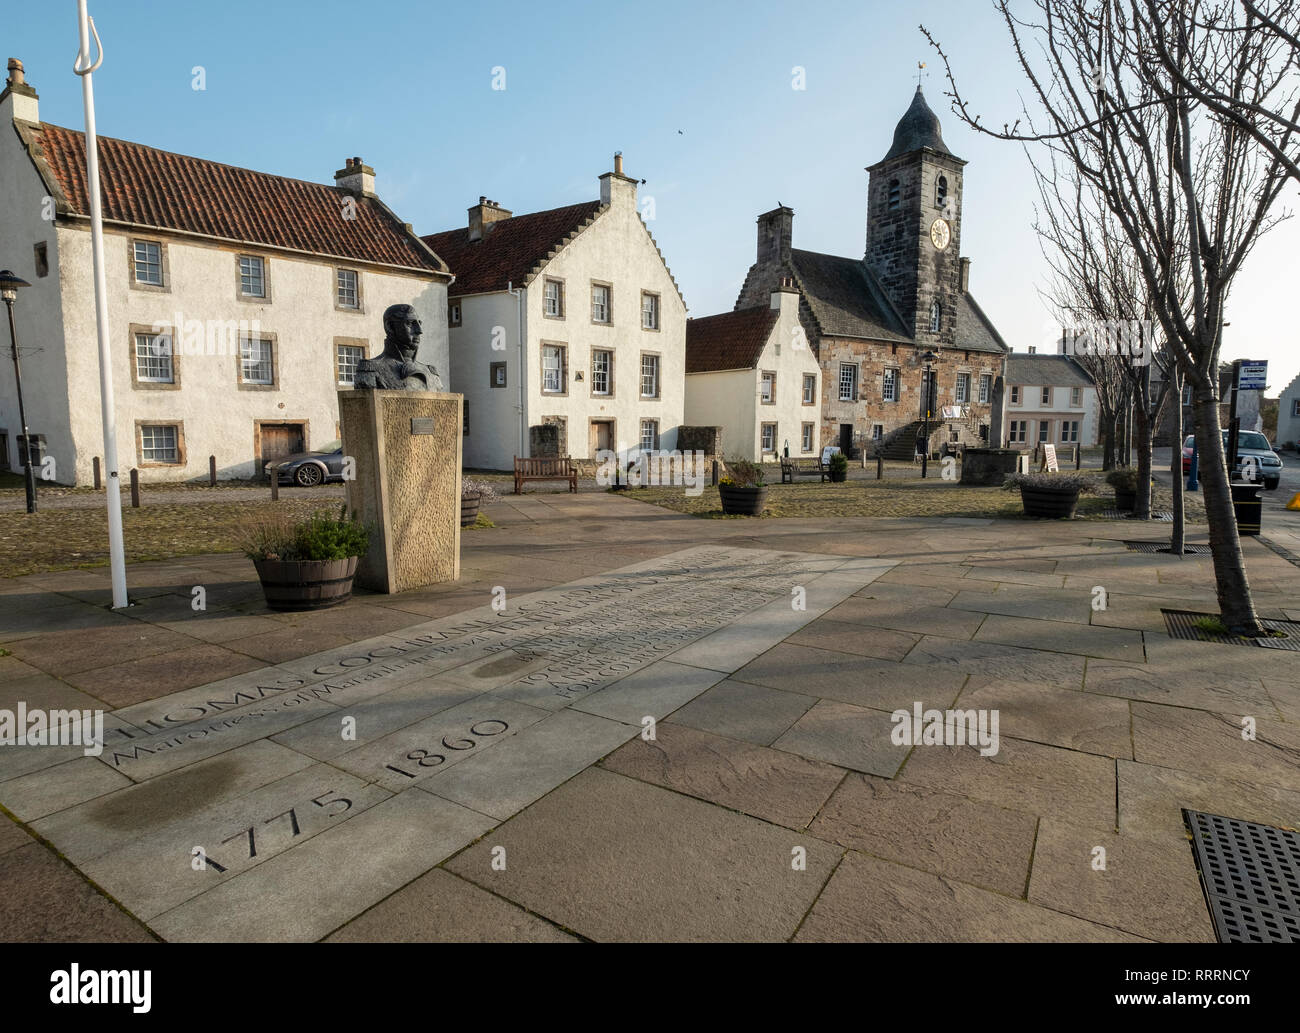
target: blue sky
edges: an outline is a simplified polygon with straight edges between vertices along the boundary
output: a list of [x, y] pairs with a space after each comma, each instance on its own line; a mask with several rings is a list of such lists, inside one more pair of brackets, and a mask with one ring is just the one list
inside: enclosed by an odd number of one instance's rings
[[[1015, 111], [1022, 82], [992, 8], [977, 0], [921, 0], [906, 5], [880, 2], [671, 0], [650, 4], [576, 2], [457, 4], [411, 0], [352, 2], [90, 0], [107, 56], [95, 79], [99, 133], [288, 176], [326, 183], [352, 154], [376, 168], [378, 194], [422, 234], [459, 226], [480, 194], [520, 213], [593, 199], [617, 149], [656, 209], [650, 225], [695, 317], [731, 309], [755, 250], [755, 217], [780, 202], [795, 208], [795, 247], [860, 256], [865, 238], [865, 167], [883, 156], [916, 85], [916, 63], [925, 60], [934, 74], [923, 82], [953, 152], [966, 160], [962, 251], [972, 259], [971, 290], [1016, 351], [1050, 348], [1050, 319], [1036, 292], [1047, 274], [1031, 226], [1033, 185], [1022, 150], [959, 127], [942, 94], [944, 84], [917, 27], [922, 22], [940, 37], [977, 109], [996, 124]], [[1300, 270], [1300, 220], [1291, 220], [1262, 241], [1238, 281], [1229, 312], [1225, 357], [1268, 358], [1272, 395], [1300, 371], [1296, 322], [1283, 316], [1277, 298], [1293, 296]], [[5, 54], [23, 59], [47, 122], [83, 127], [79, 81], [70, 70], [77, 46], [75, 2], [24, 4], [6, 18]], [[793, 67], [805, 68], [806, 90], [791, 89]], [[193, 67], [203, 66], [207, 89], [192, 90]], [[506, 90], [492, 90], [493, 68], [504, 67]]]

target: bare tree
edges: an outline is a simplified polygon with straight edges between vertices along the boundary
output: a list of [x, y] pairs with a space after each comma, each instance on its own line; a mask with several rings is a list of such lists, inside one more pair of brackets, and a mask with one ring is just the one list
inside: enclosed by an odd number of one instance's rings
[[[959, 90], [947, 53], [922, 26], [945, 65], [953, 110], [967, 125], [1001, 139], [1040, 143], [1076, 169], [1083, 180], [1095, 188], [1132, 250], [1173, 361], [1193, 393], [1195, 431], [1203, 460], [1204, 496], [1221, 618], [1234, 633], [1263, 634], [1254, 606], [1236, 526], [1220, 428], [1218, 370], [1225, 308], [1235, 276], [1260, 237], [1279, 219], [1274, 207], [1290, 173], [1286, 163], [1237, 123], [1201, 103], [1184, 83], [1194, 68], [1222, 68], [1218, 88], [1236, 100], [1239, 117], [1258, 119], [1260, 132], [1268, 132], [1255, 108], [1289, 112], [1300, 100], [1294, 79], [1278, 84], [1275, 74], [1289, 44], [1279, 35], [1232, 31], [1242, 18], [1233, 4], [1185, 0], [1034, 0], [1032, 21], [1012, 13], [1010, 0], [995, 0], [1019, 66], [1028, 81], [1030, 98], [1022, 104], [1023, 118], [993, 131], [982, 125]], [[1277, 149], [1294, 155], [1298, 136], [1285, 128], [1277, 132]], [[1158, 38], [1180, 74], [1172, 74], [1156, 50]], [[1221, 47], [1229, 48], [1230, 60], [1217, 57]]]

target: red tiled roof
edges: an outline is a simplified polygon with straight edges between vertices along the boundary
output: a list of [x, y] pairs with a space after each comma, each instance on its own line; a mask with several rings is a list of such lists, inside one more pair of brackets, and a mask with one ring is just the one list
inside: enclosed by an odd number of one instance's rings
[[[350, 195], [336, 187], [276, 176], [101, 136], [99, 142], [101, 192], [104, 221], [196, 233], [213, 237], [371, 263], [440, 272], [446, 270], [381, 202], [358, 196], [354, 219], [342, 218], [343, 198]], [[23, 135], [36, 158], [44, 158], [71, 213], [89, 215], [84, 133], [41, 122]]]
[[766, 306], [760, 306], [716, 315], [688, 320], [686, 336], [686, 373], [694, 373], [753, 368], [757, 362], [779, 316], [779, 311]]
[[428, 235], [420, 238], [446, 262], [457, 278], [449, 290], [450, 297], [503, 290], [511, 283], [518, 287], [527, 283], [536, 266], [541, 262], [568, 237], [579, 230], [600, 211], [602, 202], [590, 201], [581, 204], [515, 216], [491, 224], [485, 236], [477, 241], [470, 241], [467, 227]]

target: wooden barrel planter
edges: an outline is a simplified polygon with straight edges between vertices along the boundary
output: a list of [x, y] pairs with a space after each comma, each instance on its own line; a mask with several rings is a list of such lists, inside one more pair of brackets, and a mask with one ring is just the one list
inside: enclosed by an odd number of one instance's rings
[[259, 575], [267, 604], [270, 609], [280, 611], [305, 611], [323, 609], [345, 603], [351, 596], [353, 580], [359, 560], [358, 556], [340, 560], [304, 561], [288, 561], [257, 559], [253, 561]]
[[724, 514], [754, 516], [761, 515], [766, 505], [767, 487], [719, 485], [719, 491]]
[[481, 503], [481, 493], [474, 492], [467, 494], [463, 494], [461, 498], [460, 527], [467, 527], [476, 523]]
[[1035, 488], [1021, 484], [1020, 489], [1025, 515], [1032, 517], [1058, 519], [1074, 517], [1080, 491], [1072, 488]]

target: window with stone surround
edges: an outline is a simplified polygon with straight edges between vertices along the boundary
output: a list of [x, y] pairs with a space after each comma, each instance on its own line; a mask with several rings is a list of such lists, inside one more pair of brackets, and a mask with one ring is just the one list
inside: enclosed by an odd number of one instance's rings
[[942, 209], [945, 205], [947, 200], [948, 184], [946, 177], [941, 174], [937, 179], [936, 184], [935, 207]]
[[607, 396], [612, 394], [612, 377], [613, 355], [612, 351], [606, 350], [592, 350], [591, 394], [596, 395]]
[[1020, 386], [1016, 385], [1010, 387], [1010, 405], [1020, 405], [1021, 401]]
[[812, 405], [816, 404], [816, 376], [812, 374], [805, 374], [803, 377], [803, 405]]
[[852, 363], [843, 363], [839, 364], [838, 387], [839, 401], [857, 401], [858, 364]]
[[659, 358], [658, 354], [642, 353], [640, 361], [640, 396], [645, 399], [659, 399], [660, 385], [660, 375]]
[[158, 241], [135, 240], [131, 242], [132, 252], [132, 285], [145, 288], [167, 289], [167, 258], [165, 245]]
[[238, 258], [239, 290], [241, 297], [264, 299], [267, 295], [266, 284], [266, 269], [264, 260], [259, 256], [241, 255]]
[[606, 284], [593, 283], [591, 289], [591, 322], [601, 324], [607, 324], [611, 323], [610, 286]]
[[181, 432], [179, 424], [141, 423], [138, 426], [138, 457], [141, 465], [174, 465], [181, 463]]
[[883, 370], [882, 377], [882, 402], [897, 402], [899, 397], [899, 372], [897, 368], [888, 367]]
[[979, 378], [978, 397], [979, 404], [988, 404], [991, 396], [992, 381], [993, 379], [991, 374], [981, 374]]
[[563, 393], [564, 385], [565, 347], [556, 345], [547, 345], [542, 347], [542, 393]]
[[1060, 440], [1064, 443], [1076, 443], [1079, 439], [1079, 421], [1075, 420], [1065, 420], [1061, 422], [1061, 435]]
[[336, 269], [336, 307], [346, 309], [358, 309], [360, 305], [360, 296], [359, 275], [356, 270], [348, 269]]
[[882, 442], [884, 433], [883, 428], [883, 424], [876, 423], [872, 425], [871, 435], [871, 439], [874, 444], [878, 445]]
[[1077, 386], [1071, 388], [1070, 401], [1071, 407], [1077, 407], [1081, 406], [1082, 398], [1082, 388]]
[[1040, 443], [1045, 443], [1049, 441], [1052, 421], [1048, 420], [1040, 420], [1038, 423], [1038, 439]]
[[1045, 406], [1051, 406], [1052, 402], [1052, 387], [1043, 387], [1041, 390], [1041, 405]]
[[355, 375], [357, 364], [366, 358], [366, 351], [364, 346], [359, 344], [336, 344], [336, 356], [337, 382], [339, 386], [352, 386], [355, 382]]
[[660, 299], [659, 295], [647, 292], [642, 292], [642, 329], [649, 330], [659, 330], [659, 311]]
[[164, 334], [136, 333], [134, 337], [135, 353], [135, 381], [143, 383], [174, 383], [173, 349], [170, 337]]
[[543, 313], [547, 318], [564, 319], [564, 299], [563, 282], [555, 279], [545, 279], [543, 290]]
[[240, 337], [240, 385], [267, 387], [275, 385], [275, 369], [272, 339], [264, 337]]
[[1027, 433], [1028, 421], [1022, 420], [1018, 420], [1009, 422], [1008, 443], [1025, 443], [1027, 440]]
[[889, 182], [887, 206], [889, 210], [899, 209], [901, 192], [900, 183], [898, 179], [894, 179]]
[[776, 384], [776, 373], [771, 371], [763, 371], [761, 375], [761, 400], [762, 404], [775, 404]]
[[801, 451], [804, 453], [812, 453], [814, 446], [814, 423], [804, 422], [801, 428]]
[[460, 327], [462, 324], [462, 317], [461, 304], [458, 302], [449, 302], [448, 309], [448, 323], [449, 327]]
[[769, 453], [775, 452], [776, 448], [777, 423], [761, 423], [761, 448], [762, 452]]
[[930, 308], [930, 323], [929, 328], [930, 332], [935, 333], [940, 332], [942, 323], [942, 309], [939, 301], [934, 301]]
[[968, 404], [970, 401], [970, 383], [971, 375], [967, 372], [959, 372], [956, 377], [955, 396], [955, 402], [959, 404]]
[[640, 450], [646, 452], [655, 452], [659, 447], [659, 421], [651, 419], [642, 419], [640, 423]]

